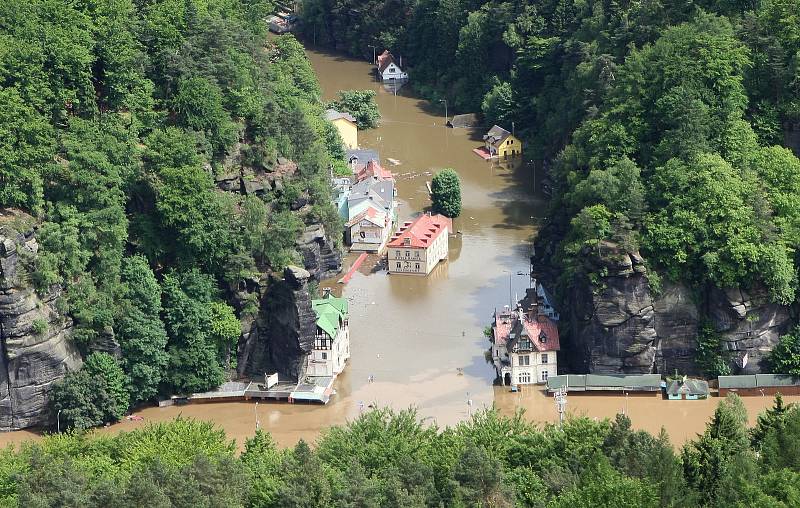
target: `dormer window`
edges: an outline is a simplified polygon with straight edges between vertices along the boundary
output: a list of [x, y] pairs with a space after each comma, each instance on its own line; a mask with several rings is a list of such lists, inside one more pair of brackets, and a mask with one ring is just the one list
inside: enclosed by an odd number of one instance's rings
[[548, 338], [545, 332], [543, 331], [542, 331], [539, 336], [539, 339], [541, 343], [546, 343]]

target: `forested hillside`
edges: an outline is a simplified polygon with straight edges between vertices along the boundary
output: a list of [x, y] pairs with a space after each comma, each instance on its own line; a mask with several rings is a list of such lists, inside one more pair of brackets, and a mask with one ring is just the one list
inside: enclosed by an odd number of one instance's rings
[[[53, 412], [61, 410], [60, 425], [84, 427], [118, 419], [131, 404], [151, 400], [157, 395], [216, 388], [235, 361], [241, 313], [253, 310], [231, 306], [227, 295], [246, 279], [300, 261], [294, 242], [305, 224], [324, 224], [328, 231], [339, 231], [338, 217], [329, 203], [328, 169], [333, 158], [343, 156], [338, 133], [323, 119], [319, 85], [300, 45], [292, 36], [268, 41], [264, 19], [274, 7], [266, 0], [9, 0], [0, 2], [0, 206], [17, 218], [3, 223], [6, 238], [33, 228], [38, 249], [18, 249], [22, 260], [21, 285], [34, 286], [40, 295], [59, 295], [54, 304], [58, 314], [74, 323], [71, 335], [86, 363], [82, 370], [70, 374], [53, 391]], [[214, 180], [231, 171], [242, 175], [243, 189], [220, 190]], [[31, 334], [46, 334], [47, 319], [30, 322]], [[276, 182], [252, 192], [250, 181]]]
[[617, 508], [770, 506], [776, 508], [796, 506], [800, 500], [800, 409], [788, 407], [779, 400], [748, 429], [742, 401], [734, 395], [721, 402], [705, 432], [676, 453], [664, 433], [658, 436], [632, 430], [629, 418], [619, 414], [613, 422], [579, 418], [567, 420], [563, 426], [533, 427], [524, 417], [504, 418], [489, 410], [455, 427], [443, 429], [422, 426], [413, 412], [369, 411], [345, 427], [329, 429], [313, 447], [302, 441], [291, 449], [277, 449], [268, 434], [258, 430], [239, 457], [223, 432], [205, 423], [182, 419], [111, 437], [59, 435], [0, 454], [0, 502], [3, 506], [42, 507], [224, 507], [446, 507]]
[[[702, 323], [715, 306], [710, 289], [743, 288], [762, 307], [761, 296], [778, 305], [790, 305], [797, 300], [800, 211], [800, 162], [787, 147], [800, 148], [800, 77], [797, 62], [800, 46], [799, 4], [796, 0], [663, 2], [658, 0], [625, 2], [418, 0], [390, 1], [311, 0], [304, 2], [305, 36], [362, 57], [372, 58], [369, 45], [386, 46], [408, 63], [412, 85], [431, 99], [445, 98], [461, 112], [483, 112], [487, 124], [513, 125], [526, 141], [526, 157], [546, 162], [554, 190], [549, 223], [538, 239], [540, 268], [560, 277], [558, 288], [564, 302], [576, 300], [567, 294], [585, 278], [602, 299], [608, 262], [593, 262], [604, 245], [643, 255], [649, 280], [638, 286], [656, 299], [664, 281], [681, 283], [680, 294], [693, 293]], [[751, 368], [770, 369], [760, 355], [775, 345], [775, 335], [787, 331], [775, 318], [768, 332], [755, 325], [756, 344], [734, 344], [710, 372], [728, 371], [749, 354]], [[656, 334], [646, 316], [639, 327]], [[719, 347], [719, 337], [706, 337], [713, 349]], [[688, 339], [675, 350], [697, 347]], [[724, 332], [725, 323], [714, 323], [713, 332]], [[669, 316], [661, 322], [682, 321]], [[759, 313], [780, 312], [771, 307]], [[731, 308], [742, 303], [733, 298]]]

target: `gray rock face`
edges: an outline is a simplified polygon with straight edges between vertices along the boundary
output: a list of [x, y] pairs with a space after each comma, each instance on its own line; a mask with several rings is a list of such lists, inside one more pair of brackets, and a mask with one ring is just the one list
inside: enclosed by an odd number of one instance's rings
[[308, 226], [297, 243], [297, 248], [303, 259], [305, 268], [311, 272], [314, 279], [318, 281], [331, 277], [340, 272], [342, 263], [342, 257], [341, 253], [326, 234], [323, 226], [320, 225]]
[[46, 406], [48, 393], [52, 383], [62, 378], [67, 371], [79, 368], [81, 364], [81, 357], [71, 340], [71, 321], [56, 310], [55, 301], [60, 294], [57, 287], [48, 294], [40, 298], [27, 283], [25, 273], [20, 260], [21, 255], [35, 255], [38, 248], [32, 231], [18, 233], [9, 226], [0, 225], [0, 342], [2, 349], [0, 360], [0, 430], [4, 431], [20, 429], [44, 423], [47, 419]]
[[778, 342], [780, 336], [786, 333], [791, 326], [792, 320], [788, 307], [770, 302], [766, 290], [759, 288], [748, 291], [736, 288], [725, 290], [713, 289], [709, 296], [709, 316], [716, 331], [720, 333], [723, 351], [731, 355], [735, 364], [734, 367], [737, 372], [748, 374], [768, 372], [766, 357]]
[[271, 277], [260, 286], [261, 294], [259, 313], [246, 336], [240, 343], [239, 354], [239, 374], [254, 377], [277, 372], [283, 377], [297, 379], [303, 376], [305, 371], [305, 357], [312, 350], [316, 331], [315, 318], [308, 289], [311, 274], [304, 269], [297, 267], [290, 267], [285, 270], [283, 280]]
[[605, 273], [595, 286], [587, 280], [576, 281], [571, 290], [569, 306], [561, 314], [568, 317], [569, 330], [562, 351], [574, 371], [598, 373], [671, 373], [677, 370], [681, 373], [698, 374], [699, 370], [695, 362], [701, 316], [707, 316], [721, 336], [723, 354], [731, 358], [731, 366], [736, 373], [752, 373], [767, 372], [766, 356], [792, 324], [789, 308], [769, 301], [767, 293], [762, 289], [747, 291], [736, 289], [726, 290], [712, 289], [702, 304], [685, 285], [666, 282], [657, 298], [652, 295], [644, 261], [638, 253], [626, 253], [610, 242], [600, 245], [600, 255], [586, 253], [590, 273]]

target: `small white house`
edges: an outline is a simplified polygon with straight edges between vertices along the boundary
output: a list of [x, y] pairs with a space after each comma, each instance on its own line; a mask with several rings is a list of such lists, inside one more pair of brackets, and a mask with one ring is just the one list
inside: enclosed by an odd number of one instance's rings
[[326, 295], [320, 299], [312, 300], [312, 307], [316, 315], [316, 330], [314, 346], [308, 357], [306, 375], [312, 377], [335, 377], [343, 370], [350, 355], [348, 302], [345, 298], [338, 298], [331, 295], [327, 290]]
[[382, 54], [378, 56], [376, 64], [378, 72], [383, 81], [405, 80], [408, 79], [408, 74], [402, 70], [401, 66], [394, 59], [393, 55], [388, 50], [384, 50]]

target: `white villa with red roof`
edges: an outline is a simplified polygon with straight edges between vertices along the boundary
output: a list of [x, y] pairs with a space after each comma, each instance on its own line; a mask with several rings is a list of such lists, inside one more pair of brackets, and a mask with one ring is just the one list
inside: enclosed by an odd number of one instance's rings
[[378, 56], [376, 64], [378, 73], [384, 81], [399, 80], [408, 79], [408, 74], [402, 71], [401, 67], [395, 61], [393, 56], [387, 49], [382, 54]]
[[512, 311], [507, 307], [502, 311], [495, 311], [495, 321], [492, 327], [492, 358], [497, 374], [503, 385], [513, 385], [545, 383], [549, 377], [557, 375], [557, 353], [560, 349], [558, 329], [555, 322], [540, 311], [537, 300], [533, 300], [525, 311], [521, 305]]
[[354, 170], [356, 183], [350, 188], [346, 200], [346, 207], [345, 240], [353, 251], [379, 252], [383, 250], [394, 228], [396, 208], [395, 199], [396, 192], [394, 178], [391, 172], [383, 168], [377, 160], [370, 160], [363, 164], [356, 164]]
[[440, 261], [448, 257], [448, 235], [452, 233], [452, 220], [440, 214], [434, 215], [424, 214], [412, 221], [406, 221], [394, 235], [388, 245], [388, 267], [389, 273], [420, 275], [428, 275]]

